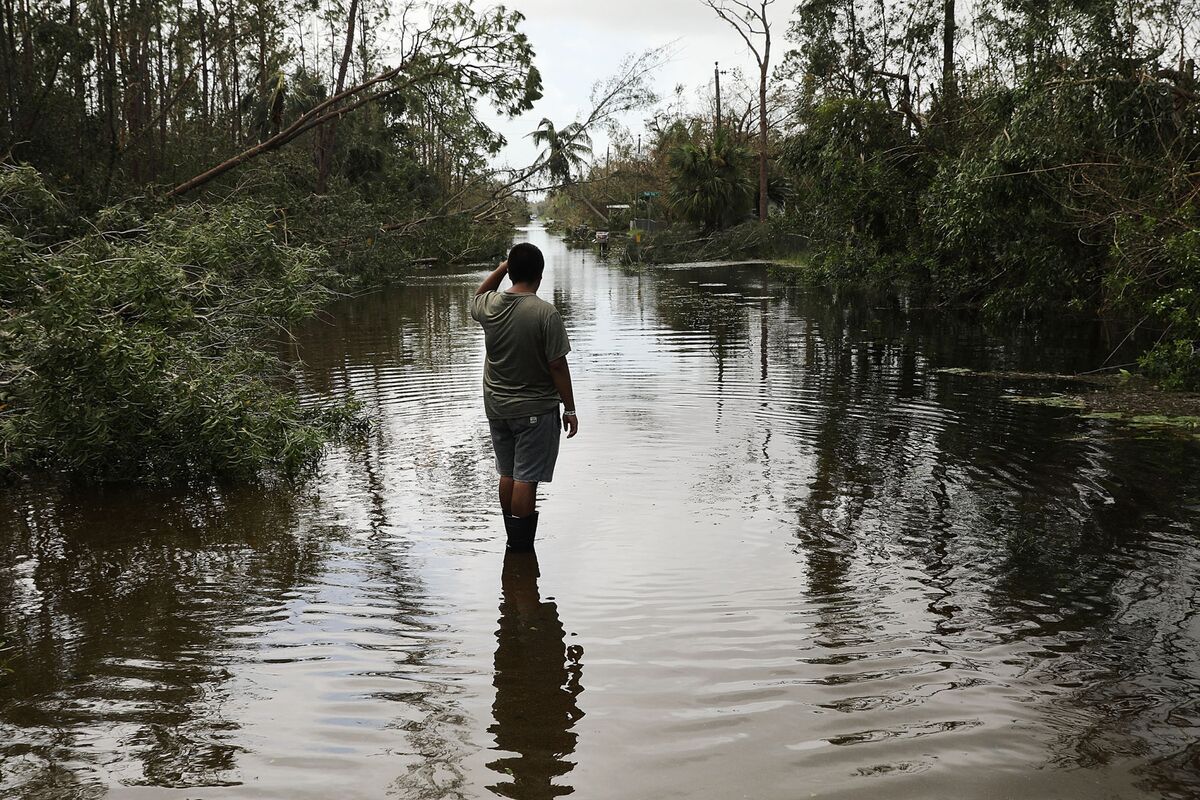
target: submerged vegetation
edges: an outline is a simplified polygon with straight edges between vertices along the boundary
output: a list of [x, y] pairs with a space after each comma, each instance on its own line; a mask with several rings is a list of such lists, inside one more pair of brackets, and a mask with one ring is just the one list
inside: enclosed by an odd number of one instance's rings
[[[974, 306], [994, 315], [1053, 315], [1065, 312], [1122, 321], [1145, 345], [1139, 367], [1166, 389], [1200, 388], [1200, 86], [1195, 69], [1200, 6], [1195, 0], [1161, 3], [1139, 0], [959, 2], [807, 0], [785, 10], [712, 0], [711, 5], [762, 54], [769, 39], [787, 48], [772, 70], [769, 93], [735, 73], [725, 79], [724, 107], [711, 86], [702, 90], [702, 109], [689, 111], [677, 96], [649, 122], [648, 148], [636, 147], [632, 135], [580, 179], [591, 206], [630, 202], [636, 216], [655, 221], [634, 256], [658, 261], [666, 250], [685, 256], [762, 254], [762, 241], [802, 241], [808, 275], [825, 283], [868, 283], [923, 295], [935, 304]], [[746, 203], [745, 186], [758, 184], [771, 209], [765, 233], [733, 237], [750, 245], [744, 253], [726, 245], [762, 203]], [[565, 194], [549, 201], [544, 213], [568, 225], [597, 224]], [[742, 154], [763, 152], [759, 114], [769, 120], [766, 172]]]

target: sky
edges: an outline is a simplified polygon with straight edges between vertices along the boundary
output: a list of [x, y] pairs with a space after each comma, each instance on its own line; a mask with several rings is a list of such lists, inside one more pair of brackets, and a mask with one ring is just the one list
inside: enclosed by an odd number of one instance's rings
[[[497, 160], [497, 166], [521, 167], [532, 162], [538, 153], [528, 135], [545, 116], [560, 127], [587, 113], [592, 84], [616, 73], [625, 55], [675, 42], [673, 59], [657, 73], [653, 81], [659, 96], [670, 96], [676, 83], [686, 86], [685, 97], [699, 107], [698, 88], [711, 85], [714, 61], [720, 61], [722, 70], [740, 67], [748, 77], [758, 75], [753, 57], [738, 34], [699, 0], [503, 0], [505, 6], [525, 14], [523, 28], [537, 53], [535, 62], [542, 75], [544, 95], [530, 111], [512, 121], [482, 111], [480, 115], [507, 138], [508, 144]], [[777, 37], [776, 52], [783, 53], [782, 40], [791, 7], [785, 3], [773, 5], [773, 34]], [[601, 130], [593, 131], [593, 152], [602, 159], [608, 136]], [[648, 112], [636, 112], [624, 123], [637, 134]], [[729, 78], [723, 75], [723, 92]]]

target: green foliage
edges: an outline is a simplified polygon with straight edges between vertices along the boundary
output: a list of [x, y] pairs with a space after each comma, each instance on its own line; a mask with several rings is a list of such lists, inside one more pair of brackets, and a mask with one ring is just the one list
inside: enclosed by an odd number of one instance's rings
[[1148, 376], [1157, 379], [1164, 389], [1200, 389], [1200, 351], [1197, 347], [1197, 322], [1200, 318], [1194, 318], [1192, 326], [1192, 338], [1175, 338], [1157, 343], [1139, 359], [1139, 363]]
[[711, 139], [698, 143], [685, 140], [671, 149], [668, 159], [672, 174], [668, 198], [671, 205], [683, 218], [699, 225], [706, 231], [727, 227], [743, 219], [754, 205], [756, 185], [751, 177], [754, 161], [754, 155], [721, 129]]
[[[662, 190], [670, 204], [654, 203], [655, 232], [629, 246], [628, 258], [651, 261], [749, 256], [806, 250], [805, 274], [832, 283], [868, 283], [919, 294], [934, 304], [973, 307], [995, 316], [1100, 315], [1128, 326], [1131, 341], [1146, 347], [1141, 369], [1165, 387], [1200, 389], [1200, 223], [1196, 155], [1200, 150], [1200, 84], [1195, 67], [1200, 31], [1200, 0], [1163, 3], [1152, 0], [981, 0], [957, 5], [910, 0], [873, 4], [850, 0], [804, 0], [795, 6], [787, 30], [793, 46], [777, 69], [768, 103], [776, 123], [769, 151], [774, 186], [772, 217], [758, 230], [736, 224], [745, 212], [743, 186], [754, 179], [753, 163], [733, 153], [751, 140], [744, 122], [726, 114], [722, 134], [730, 139], [714, 147], [710, 113], [683, 114], [670, 104], [648, 125], [648, 153], [618, 137], [603, 167], [595, 166], [577, 192], [591, 204], [632, 203], [636, 218], [652, 216], [642, 193]], [[546, 212], [569, 227], [591, 221], [579, 202], [561, 194], [551, 199]], [[745, 106], [752, 117], [757, 97]]]
[[[52, 192], [34, 169], [28, 166], [15, 167], [0, 163], [0, 227], [0, 232], [7, 232], [10, 227], [24, 232], [28, 236], [38, 241], [45, 241], [65, 230], [69, 220], [69, 213], [64, 203]], [[5, 258], [0, 264], [11, 263]]]
[[[786, 61], [797, 88], [797, 125], [782, 142], [780, 163], [798, 188], [786, 218], [812, 241], [811, 269], [826, 279], [920, 289], [941, 303], [973, 305], [997, 314], [1104, 313], [1150, 336], [1151, 348], [1140, 361], [1145, 372], [1170, 388], [1200, 388], [1200, 217], [1195, 208], [1195, 153], [1200, 150], [1200, 86], [1193, 68], [1198, 3], [1182, 3], [983, 0], [959, 11], [959, 39], [970, 36], [972, 48], [958, 47], [953, 61], [942, 63], [940, 4], [911, 5], [914, 13], [892, 16], [849, 0], [808, 0], [797, 7], [790, 33], [799, 46]], [[940, 92], [920, 89], [924, 67], [944, 67]]]
[[780, 259], [795, 256], [805, 245], [803, 240], [790, 232], [784, 219], [773, 217], [765, 223], [751, 220], [698, 237], [694, 228], [689, 225], [677, 224], [642, 236], [640, 244], [634, 240], [634, 231], [631, 232], [626, 254], [626, 260], [648, 263], [669, 263], [707, 261], [729, 259]]
[[16, 256], [4, 274], [4, 316], [0, 323], [0, 440], [3, 444], [2, 468], [15, 473], [46, 469], [88, 479], [153, 480], [199, 476], [251, 477], [265, 470], [294, 474], [314, 462], [330, 429], [322, 420], [300, 408], [273, 342], [286, 334], [285, 326], [312, 313], [328, 294], [317, 282], [321, 253], [281, 244], [260, 210], [242, 205], [219, 209], [187, 208], [147, 219], [139, 229], [88, 235], [57, 249], [34, 246], [9, 227], [0, 228], [9, 253]]
[[553, 230], [564, 231], [571, 231], [582, 225], [595, 221], [593, 217], [583, 204], [570, 195], [564, 192], [552, 192], [543, 202], [541, 208], [541, 217], [545, 220], [554, 220], [550, 225]]
[[799, 72], [802, 91], [810, 98], [853, 97], [862, 99], [886, 86], [890, 78], [879, 74], [878, 69], [888, 69], [886, 55], [881, 63], [880, 54], [890, 55], [905, 64], [914, 72], [927, 70], [935, 58], [937, 23], [942, 4], [919, 0], [892, 0], [877, 7], [882, 13], [872, 13], [870, 7], [859, 0], [800, 0], [795, 7], [787, 34], [799, 47], [785, 55], [784, 71]]
[[[479, 9], [469, 2], [430, 3], [385, 25], [390, 6], [378, 0], [323, 5], [250, 2], [220, 8], [186, 2], [93, 4], [49, 0], [12, 7], [0, 31], [0, 155], [29, 166], [0, 166], [0, 469], [15, 475], [51, 469], [83, 478], [140, 480], [298, 472], [311, 464], [345, 411], [320, 417], [299, 407], [278, 344], [289, 324], [313, 312], [334, 289], [359, 288], [388, 280], [418, 260], [464, 261], [499, 255], [509, 242], [522, 203], [498, 198], [490, 161], [505, 142], [479, 113], [486, 102], [504, 116], [529, 111], [542, 90], [521, 14], [495, 5]], [[339, 118], [300, 135], [304, 116], [346, 86], [353, 95], [328, 112]], [[163, 211], [164, 190], [186, 183], [201, 206]], [[341, 52], [344, 41], [350, 60], [312, 58], [313, 52]], [[355, 88], [353, 84], [381, 74], [392, 76]], [[401, 67], [388, 72], [383, 55]]]
[[912, 138], [899, 119], [880, 102], [856, 99], [830, 99], [809, 110], [806, 128], [784, 142], [781, 160], [796, 184], [795, 222], [819, 247], [818, 260], [848, 260], [860, 264], [878, 263], [880, 258], [904, 251], [910, 246], [917, 219], [917, 195], [927, 181], [929, 166], [918, 157]]
[[560, 130], [556, 128], [550, 119], [543, 118], [538, 127], [530, 136], [535, 144], [545, 145], [546, 149], [538, 159], [545, 164], [547, 171], [554, 181], [564, 184], [571, 183], [574, 172], [578, 171], [586, 162], [586, 157], [591, 154], [591, 139], [578, 122], [568, 124]]
[[[300, 194], [288, 205], [268, 212], [277, 235], [293, 244], [321, 250], [328, 268], [319, 275], [328, 286], [340, 291], [352, 291], [386, 284], [407, 274], [416, 262], [432, 258], [445, 263], [465, 263], [492, 259], [510, 247], [513, 223], [524, 220], [516, 206], [505, 210], [497, 219], [478, 222], [463, 214], [431, 215], [403, 194], [390, 201], [383, 197], [376, 198], [339, 178], [331, 182], [327, 195]], [[404, 225], [394, 230], [383, 230], [383, 223], [423, 218], [419, 224]], [[270, 207], [274, 188], [263, 197], [263, 205]]]
[[1200, 287], [1200, 276], [1196, 272], [1197, 250], [1193, 249], [1200, 244], [1200, 230], [1193, 230], [1169, 242], [1163, 250], [1171, 254], [1178, 239], [1186, 240], [1189, 247], [1178, 254], [1188, 262], [1191, 269], [1181, 270], [1189, 273], [1187, 282], [1161, 295], [1150, 304], [1152, 312], [1167, 323], [1166, 331], [1156, 344], [1139, 360], [1146, 374], [1159, 380], [1164, 387], [1174, 389], [1200, 389]]
[[[221, 204], [233, 198], [274, 208], [268, 215], [283, 240], [322, 249], [336, 267], [337, 286], [364, 286], [390, 277], [416, 259], [491, 256], [511, 219], [492, 205], [491, 160], [505, 142], [482, 112], [488, 104], [502, 116], [527, 112], [541, 95], [541, 78], [520, 12], [462, 1], [431, 3], [388, 20], [390, 7], [380, 0], [359, 0], [354, 4], [273, 4], [256, 1], [219, 8], [175, 0], [147, 5], [120, 3], [109, 6], [51, 0], [14, 7], [0, 35], [0, 159], [14, 159], [39, 171], [59, 194], [47, 202], [23, 198], [16, 226], [38, 221], [37, 242], [60, 241], [78, 233], [81, 220], [130, 201], [151, 209], [164, 192], [249, 152], [236, 166], [191, 189], [186, 197]], [[353, 92], [341, 105], [346, 113], [277, 147], [267, 141], [293, 126], [338, 91], [339, 85]], [[340, 58], [312, 58], [314, 52], [340, 53], [344, 44], [351, 48], [343, 82]], [[382, 74], [393, 76], [357, 89], [354, 84]]]
[[1195, 206], [1189, 203], [1173, 208], [1159, 208], [1160, 215], [1124, 215], [1115, 222], [1111, 258], [1113, 266], [1106, 275], [1105, 287], [1111, 307], [1132, 315], [1139, 314], [1144, 322], [1153, 321], [1164, 328], [1155, 343], [1139, 360], [1144, 372], [1165, 387], [1175, 389], [1200, 389], [1200, 214]]

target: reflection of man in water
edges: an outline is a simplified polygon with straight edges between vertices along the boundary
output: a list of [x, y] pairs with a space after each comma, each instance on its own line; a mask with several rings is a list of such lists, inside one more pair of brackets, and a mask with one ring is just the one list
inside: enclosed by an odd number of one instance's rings
[[488, 764], [492, 770], [511, 776], [511, 781], [488, 787], [501, 796], [526, 800], [557, 797], [573, 792], [573, 787], [553, 784], [553, 779], [569, 772], [574, 765], [567, 760], [575, 747], [574, 723], [583, 716], [575, 700], [581, 690], [581, 647], [564, 647], [564, 631], [554, 602], [540, 602], [537, 584], [538, 570], [536, 553], [508, 551], [505, 556], [495, 666], [496, 698], [493, 707], [494, 723], [489, 729], [496, 741], [496, 749], [513, 753]]
[[[542, 279], [544, 259], [538, 247], [522, 242], [512, 248], [507, 259], [481, 283], [471, 304], [471, 314], [483, 327], [487, 352], [484, 373], [484, 399], [499, 476], [499, 492], [510, 549], [531, 549], [539, 520], [535, 508], [537, 483], [552, 480], [562, 428], [571, 439], [578, 431], [570, 372], [566, 359], [571, 347], [561, 318], [554, 306], [535, 296]], [[513, 283], [506, 292], [497, 291], [506, 273]], [[564, 406], [561, 419], [558, 412], [560, 399]]]

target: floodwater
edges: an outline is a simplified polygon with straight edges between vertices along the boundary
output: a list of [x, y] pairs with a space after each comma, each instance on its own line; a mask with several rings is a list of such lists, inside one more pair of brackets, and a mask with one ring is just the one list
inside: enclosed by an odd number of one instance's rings
[[1110, 345], [1093, 329], [994, 329], [897, 305], [794, 288], [759, 266], [693, 265], [637, 272], [606, 264], [533, 228], [520, 234], [545, 248], [551, 268], [542, 294], [561, 309], [571, 336], [582, 433], [564, 444], [554, 483], [544, 487], [537, 557], [506, 557], [479, 391], [483, 339], [467, 311], [481, 268], [422, 272], [405, 286], [343, 302], [299, 335], [306, 403], [355, 394], [378, 422], [366, 438], [334, 449], [309, 487], [158, 491], [30, 486], [0, 497], [0, 623], [12, 672], [0, 680], [0, 795], [25, 798], [634, 798], [1197, 798], [1200, 785], [1200, 443], [1145, 434], [1059, 408], [1011, 401], [1032, 388], [1003, 378], [941, 373], [941, 368], [1074, 370], [1099, 364]]

